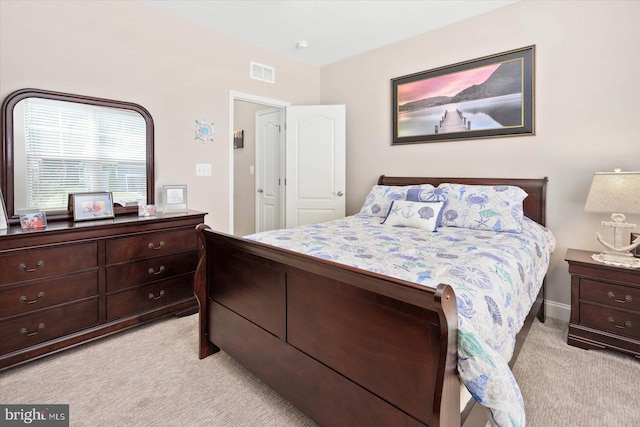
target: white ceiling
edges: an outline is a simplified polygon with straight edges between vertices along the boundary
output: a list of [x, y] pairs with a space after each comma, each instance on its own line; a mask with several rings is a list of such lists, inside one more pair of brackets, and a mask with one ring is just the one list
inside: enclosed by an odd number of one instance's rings
[[[158, 9], [258, 45], [290, 56], [319, 67], [412, 37], [513, 3], [520, 0], [350, 0], [346, 1], [332, 0], [181, 0], [138, 0]], [[307, 40], [308, 48], [298, 49], [295, 44], [301, 40]]]

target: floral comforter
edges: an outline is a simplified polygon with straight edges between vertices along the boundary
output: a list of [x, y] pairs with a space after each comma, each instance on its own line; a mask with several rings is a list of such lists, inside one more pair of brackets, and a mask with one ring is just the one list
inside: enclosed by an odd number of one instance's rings
[[515, 347], [515, 336], [520, 329], [536, 297], [548, 268], [550, 255], [555, 247], [555, 240], [551, 232], [528, 218], [523, 218], [523, 233], [498, 232], [451, 227], [441, 227], [435, 232], [406, 227], [396, 227], [380, 224], [380, 217], [359, 214], [324, 223], [271, 231], [245, 236], [250, 239], [434, 288], [440, 283], [447, 283], [455, 289], [458, 308], [458, 369], [460, 378], [475, 399], [490, 410], [493, 424], [501, 426], [525, 426], [524, 405], [520, 390], [508, 365]]

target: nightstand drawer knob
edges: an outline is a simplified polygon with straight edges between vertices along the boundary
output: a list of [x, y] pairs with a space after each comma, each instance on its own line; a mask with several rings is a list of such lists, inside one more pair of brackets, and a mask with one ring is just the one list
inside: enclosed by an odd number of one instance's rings
[[616, 327], [621, 329], [630, 328], [632, 325], [630, 321], [625, 321], [624, 325], [617, 325], [612, 317], [608, 317], [608, 321]]
[[614, 293], [610, 291], [609, 293], [608, 291], [608, 297], [616, 302], [621, 303], [631, 302], [632, 301], [632, 297], [630, 295], [626, 295], [624, 299], [625, 300], [617, 299], [616, 298]]

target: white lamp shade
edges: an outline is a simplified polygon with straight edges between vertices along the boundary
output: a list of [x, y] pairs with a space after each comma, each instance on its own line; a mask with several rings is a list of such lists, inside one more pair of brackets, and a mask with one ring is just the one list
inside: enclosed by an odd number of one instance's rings
[[585, 206], [585, 212], [619, 213], [624, 214], [640, 214], [640, 172], [595, 172]]

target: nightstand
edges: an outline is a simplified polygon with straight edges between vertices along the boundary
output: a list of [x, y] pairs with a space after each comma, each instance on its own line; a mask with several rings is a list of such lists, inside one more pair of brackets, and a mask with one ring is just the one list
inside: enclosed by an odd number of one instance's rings
[[569, 272], [571, 276], [571, 316], [567, 340], [568, 344], [586, 349], [608, 348], [632, 354], [640, 359], [640, 269], [617, 267], [597, 262], [590, 257], [594, 252], [572, 249], [568, 249], [565, 259], [569, 264]]

